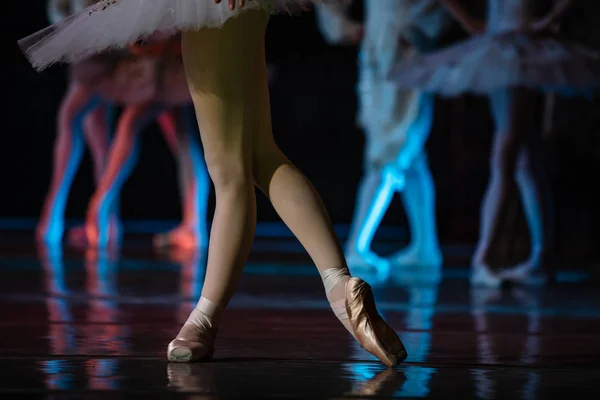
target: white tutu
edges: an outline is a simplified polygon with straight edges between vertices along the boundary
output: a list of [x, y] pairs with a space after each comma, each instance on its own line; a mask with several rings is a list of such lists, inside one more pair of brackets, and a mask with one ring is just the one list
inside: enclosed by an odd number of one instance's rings
[[546, 35], [539, 35], [520, 32], [510, 32], [505, 34], [495, 35], [487, 34], [431, 54], [423, 55], [399, 64], [394, 67], [390, 77], [401, 88], [417, 89], [446, 96], [455, 96], [466, 93], [488, 94], [497, 90], [518, 86], [537, 88], [542, 90], [567, 94], [585, 93], [590, 90], [600, 88], [600, 53], [580, 45]]
[[55, 63], [80, 61], [92, 55], [111, 49], [118, 49], [156, 33], [169, 34], [178, 31], [221, 27], [225, 21], [245, 11], [260, 8], [270, 12], [289, 11], [306, 5], [311, 2], [307, 0], [246, 0], [246, 6], [241, 9], [237, 7], [233, 11], [228, 8], [228, 1], [224, 0], [219, 4], [215, 4], [213, 0], [103, 0], [84, 10], [19, 41], [19, 45], [36, 70], [42, 70]]

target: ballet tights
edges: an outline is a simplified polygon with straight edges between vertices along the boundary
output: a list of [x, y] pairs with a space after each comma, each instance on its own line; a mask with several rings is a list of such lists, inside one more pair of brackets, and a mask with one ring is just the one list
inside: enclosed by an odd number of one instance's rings
[[250, 250], [255, 230], [256, 212], [255, 185], [267, 196], [280, 216], [306, 249], [316, 265], [322, 277], [330, 303], [342, 322], [346, 321], [344, 301], [346, 283], [350, 277], [344, 257], [321, 199], [308, 179], [288, 160], [275, 143], [272, 133], [264, 42], [264, 35], [269, 16], [265, 11], [252, 10], [229, 20], [219, 29], [206, 29], [182, 34], [182, 47], [188, 82], [198, 119], [208, 170], [215, 187], [216, 205], [210, 238], [205, 281], [200, 301], [188, 320], [202, 332], [207, 330], [207, 325], [216, 326], [222, 312], [227, 306], [234, 292]]

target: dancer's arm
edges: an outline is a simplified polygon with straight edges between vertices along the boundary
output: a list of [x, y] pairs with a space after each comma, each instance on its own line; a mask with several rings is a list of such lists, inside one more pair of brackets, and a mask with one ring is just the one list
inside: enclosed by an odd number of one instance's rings
[[72, 14], [71, 4], [71, 0], [49, 0], [47, 4], [47, 13], [49, 21], [53, 24], [57, 23], [61, 21], [67, 17]]
[[362, 24], [352, 21], [347, 15], [349, 2], [339, 2], [330, 4], [317, 3], [315, 7], [318, 26], [325, 40], [330, 44], [352, 43], [352, 45], [361, 41], [363, 33], [363, 28]]
[[470, 14], [462, 4], [461, 0], [439, 0], [448, 10], [451, 14], [461, 25], [467, 31], [472, 34], [479, 34], [485, 32], [485, 23], [481, 20], [476, 18]]
[[568, 10], [575, 2], [575, 0], [556, 0], [552, 9], [548, 14], [534, 23], [532, 27], [534, 31], [543, 31], [551, 28], [554, 24], [558, 23], [563, 16]]

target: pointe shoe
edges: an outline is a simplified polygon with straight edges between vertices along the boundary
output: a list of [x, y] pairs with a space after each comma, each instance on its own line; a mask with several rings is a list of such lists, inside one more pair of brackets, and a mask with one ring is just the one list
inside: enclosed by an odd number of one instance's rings
[[204, 331], [192, 323], [186, 323], [177, 336], [168, 346], [167, 357], [169, 361], [174, 362], [188, 363], [191, 362], [211, 359], [214, 353], [214, 339], [216, 332], [211, 334], [210, 332]]
[[408, 355], [405, 348], [395, 331], [384, 321], [377, 311], [371, 288], [368, 283], [358, 278], [351, 277], [346, 284], [346, 309], [350, 324], [354, 332], [354, 336], [362, 347], [377, 358], [388, 367], [393, 367], [405, 360]]

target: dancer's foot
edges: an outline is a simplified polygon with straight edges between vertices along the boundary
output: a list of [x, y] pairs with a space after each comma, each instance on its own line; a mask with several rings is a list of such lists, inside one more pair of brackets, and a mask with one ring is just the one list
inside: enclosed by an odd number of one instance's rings
[[377, 311], [371, 288], [366, 282], [358, 278], [350, 276], [347, 268], [332, 268], [322, 272], [322, 277], [328, 298], [333, 311], [340, 321], [366, 351], [372, 354], [388, 367], [392, 367], [403, 361], [407, 355], [405, 348], [395, 331], [384, 321]]
[[[90, 201], [86, 215], [84, 228], [86, 239], [86, 246], [90, 247], [101, 248], [120, 244], [121, 240], [121, 235], [122, 229], [119, 221], [114, 217], [106, 218], [107, 222], [105, 227], [100, 227], [102, 201], [97, 196], [93, 196]], [[101, 231], [101, 229], [105, 229], [108, 231]]]
[[514, 267], [505, 269], [497, 275], [503, 280], [513, 284], [531, 286], [542, 286], [555, 279], [555, 272], [553, 266], [553, 261], [548, 257], [541, 255], [533, 255], [526, 261]]
[[470, 281], [473, 286], [485, 287], [490, 288], [499, 288], [502, 284], [502, 279], [496, 274], [485, 264], [474, 264], [472, 267]]
[[[96, 246], [91, 246], [88, 241], [88, 238], [86, 230], [86, 225], [80, 225], [82, 226], [77, 226], [70, 229], [67, 234], [67, 241], [71, 246], [83, 248], [88, 247], [98, 247]], [[111, 218], [110, 224], [109, 241], [109, 245], [117, 245], [121, 242], [122, 236], [122, 227], [119, 221], [115, 218]]]
[[442, 254], [439, 248], [428, 251], [411, 246], [406, 249], [404, 249], [387, 258], [392, 266], [403, 267], [439, 268], [442, 266], [443, 260]]
[[64, 227], [62, 223], [58, 223], [50, 224], [49, 218], [42, 216], [36, 227], [35, 234], [36, 241], [40, 243], [44, 243], [49, 245], [53, 245], [61, 243], [64, 231]]
[[405, 348], [395, 331], [384, 321], [377, 311], [371, 288], [367, 283], [358, 278], [353, 277], [346, 283], [346, 309], [350, 323], [354, 331], [354, 336], [363, 348], [377, 358], [388, 367], [392, 367], [402, 362], [408, 356]]
[[189, 249], [189, 250], [203, 248], [207, 246], [207, 241], [195, 230], [189, 227], [181, 225], [167, 233], [158, 234], [153, 237], [153, 246], [158, 249], [174, 247], [174, 248]]
[[214, 352], [214, 342], [218, 330], [219, 316], [221, 313], [220, 307], [202, 296], [198, 303], [174, 340], [169, 343], [167, 357], [170, 362], [190, 362], [211, 359]]

